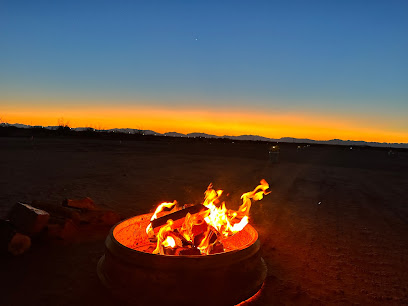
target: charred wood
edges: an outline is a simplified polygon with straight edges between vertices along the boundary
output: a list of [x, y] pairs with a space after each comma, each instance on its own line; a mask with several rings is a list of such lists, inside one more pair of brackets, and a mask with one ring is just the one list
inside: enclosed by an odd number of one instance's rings
[[151, 222], [153, 228], [156, 228], [165, 225], [170, 218], [172, 221], [178, 220], [183, 218], [188, 214], [186, 213], [194, 214], [198, 213], [206, 209], [207, 209], [204, 205], [200, 204], [196, 205], [193, 205], [177, 211], [158, 218], [152, 221]]

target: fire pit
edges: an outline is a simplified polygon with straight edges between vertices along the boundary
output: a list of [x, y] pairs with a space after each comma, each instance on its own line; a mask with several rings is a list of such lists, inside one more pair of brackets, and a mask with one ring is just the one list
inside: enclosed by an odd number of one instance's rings
[[[123, 221], [112, 228], [105, 242], [106, 250], [98, 264], [97, 270], [99, 278], [106, 287], [117, 296], [129, 302], [141, 305], [147, 304], [188, 305], [233, 305], [248, 299], [259, 291], [266, 276], [267, 268], [260, 254], [260, 244], [256, 230], [250, 225], [244, 222], [249, 211], [248, 202], [244, 199], [247, 205], [244, 216], [239, 214], [243, 211], [242, 204], [239, 211], [227, 211], [230, 229], [223, 225], [217, 229], [217, 224], [212, 225], [209, 204], [217, 203], [219, 195], [211, 197], [211, 184], [206, 193], [206, 199], [202, 205], [189, 206], [158, 216], [164, 206], [171, 207], [170, 203], [163, 203], [154, 214], [139, 215]], [[261, 198], [268, 186], [262, 183], [253, 192], [245, 194], [256, 200]], [[190, 228], [186, 228], [186, 223], [195, 219]], [[220, 209], [225, 210], [224, 202]], [[199, 222], [201, 217], [206, 222]], [[233, 228], [238, 231], [232, 233]]]

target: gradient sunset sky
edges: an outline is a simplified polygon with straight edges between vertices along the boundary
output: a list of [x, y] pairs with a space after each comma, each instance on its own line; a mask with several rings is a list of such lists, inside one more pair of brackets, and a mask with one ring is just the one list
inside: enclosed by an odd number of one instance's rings
[[72, 127], [123, 128], [151, 129], [160, 132], [178, 131], [182, 133], [201, 132], [219, 135], [255, 134], [272, 138], [291, 137], [325, 140], [333, 138], [385, 142], [408, 142], [408, 1], [139, 1], [35, 1], [0, 1], [0, 117], [4, 122], [38, 125], [55, 125], [62, 116]]

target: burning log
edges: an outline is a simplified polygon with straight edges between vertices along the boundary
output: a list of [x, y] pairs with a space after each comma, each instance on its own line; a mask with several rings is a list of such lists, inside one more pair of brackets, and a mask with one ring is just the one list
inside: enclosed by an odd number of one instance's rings
[[190, 241], [186, 240], [186, 238], [180, 233], [178, 229], [175, 229], [171, 234], [176, 241], [176, 242], [177, 245], [181, 245], [183, 247], [192, 246], [192, 243]]
[[167, 255], [175, 255], [176, 251], [178, 248], [167, 247], [161, 246], [162, 250], [161, 250], [160, 254]]
[[46, 226], [50, 217], [49, 213], [43, 210], [34, 207], [30, 205], [18, 202], [12, 208], [10, 212], [9, 218], [12, 224], [21, 232], [30, 236], [35, 235], [41, 232]]
[[206, 222], [202, 219], [201, 221], [200, 219], [198, 223], [193, 225], [192, 228], [192, 233], [194, 237], [199, 235], [207, 231], [208, 226]]
[[217, 242], [211, 245], [209, 252], [209, 254], [216, 254], [223, 253], [225, 251], [222, 242], [218, 241]]
[[31, 245], [31, 239], [27, 236], [17, 232], [14, 226], [8, 221], [4, 220], [0, 220], [0, 250], [3, 252], [8, 252], [14, 255], [21, 255], [29, 249]]
[[197, 205], [190, 206], [166, 215], [158, 218], [151, 221], [152, 228], [154, 229], [158, 227], [162, 226], [166, 224], [168, 220], [172, 220], [174, 221], [179, 220], [185, 218], [188, 213], [193, 214], [199, 213], [200, 212], [207, 209], [206, 208], [203, 204], [199, 204]]
[[194, 237], [194, 245], [200, 250], [202, 254], [209, 254], [210, 248], [211, 250], [211, 245], [212, 245], [217, 241], [218, 237], [217, 233], [213, 228], [209, 227], [208, 226], [208, 230], [204, 233]]
[[200, 250], [194, 247], [187, 247], [185, 248], [177, 248], [175, 254], [176, 255], [182, 255], [186, 256], [193, 255], [201, 255], [201, 254]]

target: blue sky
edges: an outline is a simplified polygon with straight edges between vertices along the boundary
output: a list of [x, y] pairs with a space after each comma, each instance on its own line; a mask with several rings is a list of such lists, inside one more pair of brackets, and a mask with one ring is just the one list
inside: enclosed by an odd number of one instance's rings
[[58, 105], [59, 101], [85, 101], [90, 105], [116, 104], [121, 107], [146, 103], [159, 106], [194, 108], [219, 106], [236, 110], [254, 108], [267, 112], [289, 113], [293, 111], [335, 116], [365, 116], [378, 120], [385, 118], [391, 127], [407, 134], [408, 126], [404, 119], [408, 111], [408, 1], [88, 1], [79, 1], [0, 1], [0, 103], [7, 104], [35, 105], [41, 100]]

